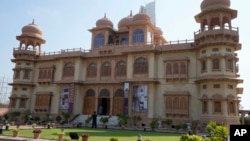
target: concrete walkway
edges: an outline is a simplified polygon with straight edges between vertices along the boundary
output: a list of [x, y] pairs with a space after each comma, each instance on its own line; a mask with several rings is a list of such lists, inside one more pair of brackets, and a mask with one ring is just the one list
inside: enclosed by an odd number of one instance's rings
[[4, 136], [0, 135], [0, 141], [55, 141], [57, 140], [53, 140], [41, 139], [34, 139], [30, 138], [18, 137]]

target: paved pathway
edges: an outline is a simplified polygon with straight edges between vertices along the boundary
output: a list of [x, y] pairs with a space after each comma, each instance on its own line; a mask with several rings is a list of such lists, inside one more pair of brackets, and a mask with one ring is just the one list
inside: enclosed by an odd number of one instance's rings
[[23, 137], [16, 137], [4, 136], [0, 135], [0, 141], [2, 140], [3, 141], [4, 139], [7, 140], [13, 140], [13, 139], [17, 141], [22, 141], [24, 140], [29, 141], [56, 141], [54, 140], [40, 139], [25, 138]]

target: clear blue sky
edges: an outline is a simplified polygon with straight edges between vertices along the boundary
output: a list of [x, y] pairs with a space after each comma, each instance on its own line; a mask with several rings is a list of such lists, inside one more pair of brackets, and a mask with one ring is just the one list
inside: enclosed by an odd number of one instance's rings
[[[18, 47], [19, 43], [16, 39], [16, 36], [21, 34], [22, 27], [30, 23], [35, 19], [35, 23], [43, 30], [43, 36], [46, 41], [46, 44], [42, 46], [42, 50], [46, 52], [60, 51], [61, 49], [72, 48], [80, 48], [90, 49], [91, 34], [88, 30], [95, 26], [95, 22], [106, 14], [109, 19], [113, 21], [115, 28], [117, 28], [117, 25], [120, 19], [128, 15], [129, 15], [131, 9], [134, 15], [138, 13], [140, 5], [142, 5], [146, 2], [150, 2], [152, 0], [70, 0], [2, 0], [0, 3], [0, 37], [1, 53], [0, 58], [1, 62], [0, 71], [0, 78], [4, 77], [10, 80], [12, 79], [13, 73], [12, 69], [15, 65], [9, 60], [13, 58], [12, 52], [14, 47]], [[172, 40], [173, 41], [179, 40], [192, 39], [195, 31], [199, 30], [199, 25], [194, 21], [194, 16], [200, 12], [200, 5], [203, 0], [156, 0], [156, 24], [163, 30], [164, 36], [168, 41]], [[244, 87], [244, 92], [241, 103], [245, 109], [250, 109], [250, 74], [248, 68], [250, 64], [248, 53], [250, 52], [250, 27], [250, 22], [249, 18], [250, 8], [249, 9], [250, 1], [248, 0], [231, 0], [231, 8], [237, 10], [238, 10], [238, 18], [234, 20], [232, 26], [240, 28], [240, 41], [242, 44], [242, 50], [238, 52], [238, 56], [240, 59], [238, 63], [240, 68], [239, 70], [240, 78], [244, 79], [244, 84], [238, 87]]]

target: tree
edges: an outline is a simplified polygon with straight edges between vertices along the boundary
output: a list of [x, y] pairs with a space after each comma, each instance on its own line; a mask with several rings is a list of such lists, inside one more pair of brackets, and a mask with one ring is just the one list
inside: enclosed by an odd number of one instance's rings
[[221, 141], [228, 137], [228, 131], [225, 125], [224, 124], [220, 125], [217, 125], [217, 123], [213, 121], [212, 121], [207, 125], [206, 129], [211, 136], [212, 137], [210, 137], [212, 141]]

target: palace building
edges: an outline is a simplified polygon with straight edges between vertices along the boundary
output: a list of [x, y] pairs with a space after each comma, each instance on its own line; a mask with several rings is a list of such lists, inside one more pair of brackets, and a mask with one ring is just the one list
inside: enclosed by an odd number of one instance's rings
[[200, 7], [202, 11], [195, 16], [196, 24], [200, 24], [200, 29], [194, 33], [194, 39], [172, 42], [166, 40], [163, 36], [163, 32], [151, 22], [150, 17], [142, 11], [134, 15], [131, 13], [119, 21], [117, 31], [112, 22], [106, 16], [96, 21], [96, 26], [88, 30], [92, 33], [91, 47], [87, 50], [71, 48], [52, 53], [42, 51], [42, 44], [46, 43], [42, 36], [42, 30], [33, 22], [23, 27], [20, 35], [15, 37], [20, 43], [18, 48], [14, 48], [12, 62], [15, 63], [13, 81], [10, 85], [14, 86], [10, 98], [10, 111], [29, 112], [33, 114], [44, 115], [48, 113], [55, 115], [68, 111], [74, 115], [89, 115], [96, 111], [101, 115], [116, 115], [122, 113], [128, 114], [129, 116], [138, 115], [142, 117], [144, 122], [154, 118], [161, 119], [172, 119], [174, 123], [196, 121], [207, 123], [212, 120], [229, 125], [239, 123], [239, 100], [238, 95], [243, 93], [243, 88], [239, 88], [238, 84], [243, 83], [238, 74], [238, 57], [236, 52], [242, 48], [239, 42], [239, 29], [232, 26], [232, 20], [237, 18], [237, 11], [230, 8], [230, 0], [203, 0]]

